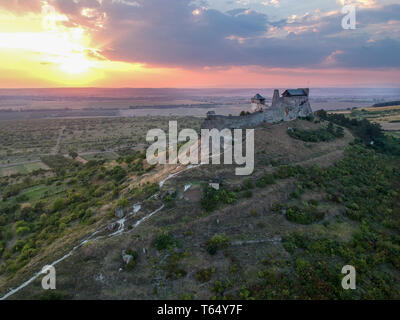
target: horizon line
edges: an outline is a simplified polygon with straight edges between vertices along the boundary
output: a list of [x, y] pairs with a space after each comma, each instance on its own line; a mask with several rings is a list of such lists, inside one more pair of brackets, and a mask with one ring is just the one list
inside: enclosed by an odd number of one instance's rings
[[367, 86], [354, 87], [346, 86], [296, 86], [274, 87], [218, 87], [0, 87], [0, 90], [40, 90], [63, 89], [125, 89], [154, 89], [189, 90], [204, 90], [223, 89], [227, 90], [232, 89], [240, 89], [244, 90], [249, 89], [261, 89], [290, 88], [288, 87], [295, 88], [293, 87], [301, 88], [324, 89], [400, 89], [400, 85], [398, 86], [375, 86], [377, 87]]

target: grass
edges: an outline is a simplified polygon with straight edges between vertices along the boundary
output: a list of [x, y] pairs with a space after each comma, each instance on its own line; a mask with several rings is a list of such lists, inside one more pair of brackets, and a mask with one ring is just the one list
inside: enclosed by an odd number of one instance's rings
[[51, 196], [59, 193], [60, 192], [64, 191], [64, 186], [52, 186], [40, 185], [28, 189], [22, 194], [26, 195], [29, 199], [31, 201], [35, 201], [40, 199], [43, 197], [51, 197]]
[[385, 133], [387, 136], [391, 136], [396, 138], [400, 138], [400, 131], [393, 131], [389, 132], [385, 132]]
[[112, 152], [105, 152], [101, 153], [97, 153], [80, 156], [84, 159], [88, 161], [93, 160], [114, 160], [118, 158], [118, 156], [116, 153]]
[[396, 106], [377, 107], [360, 108], [359, 107], [360, 111], [362, 109], [369, 111], [379, 111], [396, 110], [400, 110], [400, 105], [396, 105]]
[[34, 163], [26, 164], [7, 167], [0, 168], [0, 176], [9, 176], [15, 174], [26, 174], [32, 172], [36, 170], [41, 169], [47, 170], [48, 168], [44, 163], [40, 162], [36, 162]]

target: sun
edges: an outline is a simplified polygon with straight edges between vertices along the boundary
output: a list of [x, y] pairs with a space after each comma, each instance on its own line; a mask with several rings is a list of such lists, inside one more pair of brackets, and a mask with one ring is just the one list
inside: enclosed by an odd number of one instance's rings
[[59, 58], [59, 65], [61, 70], [69, 74], [79, 74], [83, 73], [87, 71], [92, 67], [94, 66], [94, 62], [87, 59], [85, 55], [83, 54], [75, 53], [77, 54], [73, 53], [68, 56]]
[[[20, 61], [25, 56], [26, 64], [30, 63], [31, 65], [38, 64], [42, 66], [48, 66], [47, 72], [53, 75], [56, 70], [65, 74], [73, 75], [85, 73], [99, 63], [98, 59], [94, 58], [94, 55], [89, 53], [97, 52], [97, 56], [100, 56], [97, 49], [92, 47], [91, 42], [91, 38], [86, 29], [79, 26], [68, 26], [63, 23], [68, 22], [68, 17], [58, 13], [54, 10], [42, 10], [41, 14], [34, 15], [27, 24], [28, 19], [24, 16], [18, 17], [13, 17], [13, 22], [7, 30], [3, 27], [0, 31], [0, 50], [4, 52], [12, 52], [17, 53]], [[16, 66], [20, 64], [20, 62], [15, 61]], [[46, 5], [41, 9], [47, 9]]]

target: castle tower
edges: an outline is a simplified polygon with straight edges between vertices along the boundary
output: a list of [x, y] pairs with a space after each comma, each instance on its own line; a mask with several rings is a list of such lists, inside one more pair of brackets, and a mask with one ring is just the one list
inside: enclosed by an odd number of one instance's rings
[[280, 96], [279, 98], [279, 91], [280, 90], [276, 89], [275, 88], [272, 100], [272, 104], [271, 107], [275, 107], [278, 104]]
[[252, 112], [257, 112], [262, 110], [265, 105], [265, 98], [259, 94], [256, 94], [251, 100], [252, 106], [251, 104], [251, 108]]

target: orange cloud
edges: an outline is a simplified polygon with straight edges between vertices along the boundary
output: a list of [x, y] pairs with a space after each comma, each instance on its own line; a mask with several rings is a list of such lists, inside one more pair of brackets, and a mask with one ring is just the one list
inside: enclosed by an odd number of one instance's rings
[[[105, 40], [93, 39], [93, 30], [81, 25], [71, 22], [67, 16], [51, 9], [45, 10], [47, 4], [42, 4], [42, 10], [19, 15], [14, 11], [0, 11], [0, 87], [12, 88], [19, 87], [59, 87], [82, 86], [113, 87], [273, 87], [277, 86], [284, 87], [308, 86], [312, 87], [325, 86], [388, 86], [399, 83], [400, 75], [399, 69], [357, 69], [333, 68], [337, 59], [345, 52], [341, 50], [330, 50], [320, 68], [276, 68], [250, 65], [251, 59], [237, 67], [233, 61], [231, 65], [203, 67], [167, 67], [162, 64], [116, 61], [111, 58], [106, 58], [105, 52], [109, 49]], [[278, 35], [280, 31], [297, 33], [301, 34], [316, 24], [307, 25], [293, 25], [293, 30], [288, 26], [271, 28], [269, 33], [264, 38], [280, 38], [287, 35]], [[81, 16], [92, 19], [100, 29], [106, 16], [91, 8], [80, 11]], [[226, 43], [244, 45], [249, 38], [232, 35], [225, 38]], [[395, 20], [386, 26], [392, 28], [398, 24]], [[19, 1], [12, 2], [18, 7]], [[129, 1], [133, 7], [135, 1]], [[196, 15], [197, 11], [190, 14]]]

